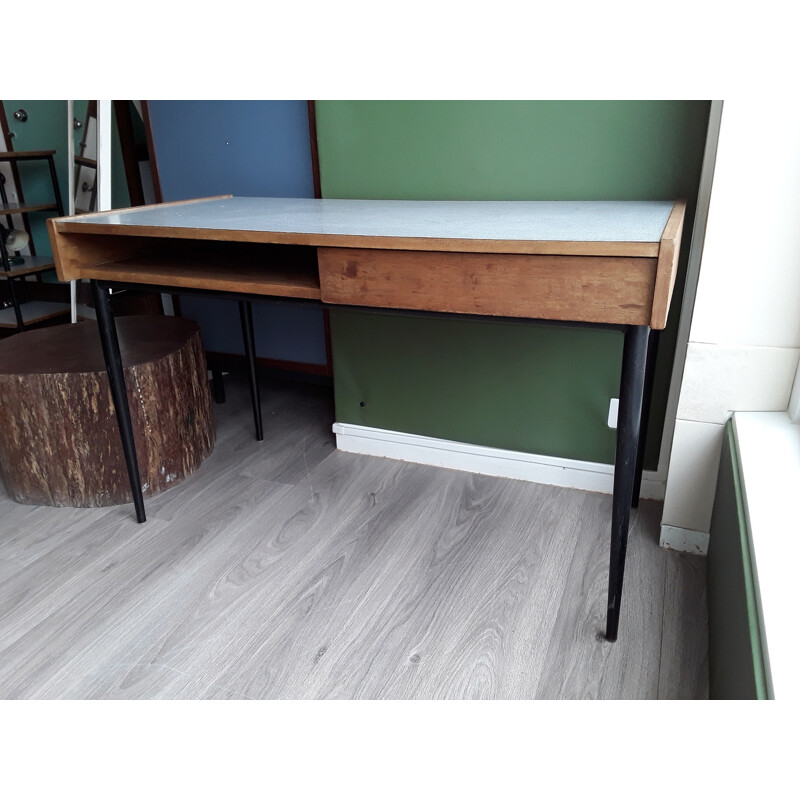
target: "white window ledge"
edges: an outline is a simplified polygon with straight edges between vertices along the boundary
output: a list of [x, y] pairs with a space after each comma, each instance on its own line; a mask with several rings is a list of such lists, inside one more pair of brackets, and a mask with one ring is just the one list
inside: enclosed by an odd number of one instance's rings
[[774, 693], [776, 700], [797, 700], [800, 696], [800, 683], [797, 679], [798, 651], [796, 624], [800, 610], [800, 602], [796, 584], [800, 558], [800, 424], [793, 423], [785, 412], [736, 412], [733, 419], [750, 531]]

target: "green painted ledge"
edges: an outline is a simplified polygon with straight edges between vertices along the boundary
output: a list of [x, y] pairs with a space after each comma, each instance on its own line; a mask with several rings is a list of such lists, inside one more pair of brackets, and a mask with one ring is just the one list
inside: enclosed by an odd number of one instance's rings
[[729, 421], [726, 425], [713, 510], [707, 563], [708, 581], [710, 699], [774, 699], [773, 695], [759, 591], [747, 502], [733, 422]]

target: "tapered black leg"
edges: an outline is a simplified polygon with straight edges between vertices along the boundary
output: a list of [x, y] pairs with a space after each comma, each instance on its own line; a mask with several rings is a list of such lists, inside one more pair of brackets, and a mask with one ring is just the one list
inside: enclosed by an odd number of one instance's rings
[[98, 326], [119, 430], [131, 488], [132, 496], [138, 522], [145, 522], [146, 518], [133, 432], [117, 333], [109, 293], [97, 281], [91, 281]]
[[659, 331], [651, 330], [648, 337], [645, 374], [643, 393], [640, 433], [637, 451], [636, 469], [632, 499], [632, 508], [638, 507], [643, 471], [647, 429], [649, 423], [653, 384], [655, 377], [655, 367], [658, 349]]
[[263, 433], [259, 387], [257, 379], [255, 357], [255, 342], [251, 303], [246, 301], [240, 301], [239, 306], [242, 331], [246, 358], [248, 366], [251, 400], [253, 409], [256, 437], [258, 441], [263, 441]]
[[211, 369], [212, 377], [212, 392], [214, 401], [218, 404], [225, 403], [226, 396], [225, 395], [224, 378], [220, 369], [213, 368]]
[[632, 496], [635, 477], [636, 461], [640, 428], [649, 328], [645, 326], [629, 326], [625, 332], [623, 352], [614, 476], [614, 483], [606, 640], [613, 641], [617, 639]]

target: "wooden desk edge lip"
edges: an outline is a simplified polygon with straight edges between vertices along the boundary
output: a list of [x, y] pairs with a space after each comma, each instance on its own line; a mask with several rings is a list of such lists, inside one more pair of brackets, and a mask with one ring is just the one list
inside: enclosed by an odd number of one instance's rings
[[659, 242], [640, 242], [472, 239], [305, 233], [266, 231], [126, 225], [114, 226], [103, 224], [72, 222], [70, 217], [48, 219], [48, 223], [59, 234], [85, 234], [127, 237], [140, 237], [280, 244], [305, 246], [348, 247], [368, 249], [436, 251], [443, 252], [471, 252], [505, 254], [572, 255], [634, 257], [653, 257], [659, 254]]
[[667, 319], [676, 277], [680, 252], [681, 239], [687, 203], [684, 199], [680, 199], [675, 202], [662, 234], [659, 244], [659, 249], [650, 325], [651, 329], [660, 330], [666, 327]]

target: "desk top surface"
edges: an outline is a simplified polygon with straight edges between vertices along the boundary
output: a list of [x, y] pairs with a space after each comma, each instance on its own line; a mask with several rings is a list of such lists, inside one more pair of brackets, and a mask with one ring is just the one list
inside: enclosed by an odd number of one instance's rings
[[107, 212], [68, 218], [70, 223], [113, 226], [290, 233], [326, 236], [349, 236], [475, 240], [594, 242], [659, 242], [674, 205], [673, 201], [426, 201], [224, 197]]

